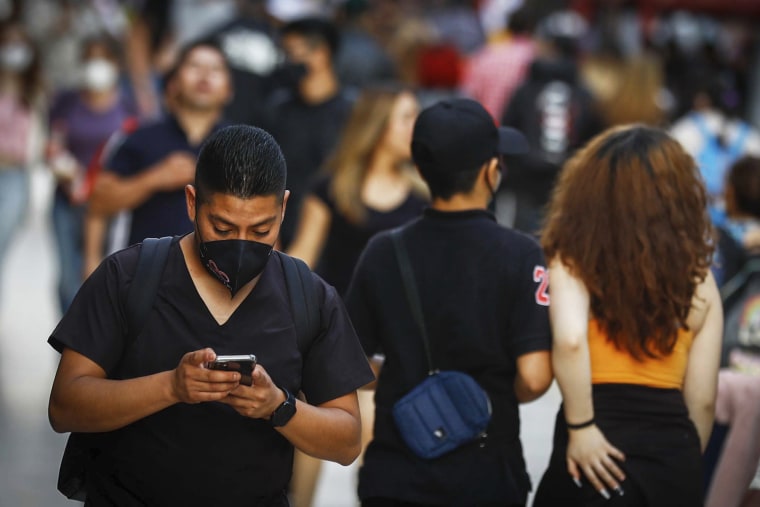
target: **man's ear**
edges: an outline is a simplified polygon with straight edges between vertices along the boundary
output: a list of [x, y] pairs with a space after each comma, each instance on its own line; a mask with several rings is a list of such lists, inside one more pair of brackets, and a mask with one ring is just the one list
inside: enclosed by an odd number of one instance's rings
[[290, 191], [289, 190], [285, 190], [283, 197], [282, 203], [281, 218], [281, 225], [284, 220], [287, 204], [290, 195]]
[[486, 163], [486, 167], [484, 173], [485, 182], [489, 188], [493, 190], [493, 191], [497, 190], [501, 182], [502, 175], [501, 174], [501, 168], [497, 157], [493, 157]]
[[188, 216], [191, 222], [195, 223], [197, 210], [196, 205], [196, 196], [197, 198], [196, 190], [193, 185], [189, 184], [185, 186], [185, 193], [186, 201]]

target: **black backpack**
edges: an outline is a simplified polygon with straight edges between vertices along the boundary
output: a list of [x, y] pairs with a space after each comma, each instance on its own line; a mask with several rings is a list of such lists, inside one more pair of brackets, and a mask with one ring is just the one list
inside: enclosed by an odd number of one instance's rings
[[740, 349], [760, 356], [760, 255], [755, 255], [748, 258], [744, 263], [738, 273], [731, 277], [721, 288], [721, 298], [723, 303], [724, 317], [724, 327], [721, 363], [723, 367], [728, 366], [730, 352], [735, 349]]
[[[127, 345], [133, 342], [140, 333], [153, 306], [171, 244], [179, 238], [169, 237], [148, 238], [143, 241], [133, 281], [128, 293], [125, 310], [128, 327]], [[281, 260], [291, 309], [293, 313], [299, 351], [305, 356], [320, 327], [319, 298], [316, 285], [308, 266], [302, 261], [279, 252], [275, 252]], [[57, 489], [69, 499], [82, 501], [86, 500], [86, 467], [97, 451], [98, 434], [72, 432], [68, 438], [61, 462], [57, 485]]]

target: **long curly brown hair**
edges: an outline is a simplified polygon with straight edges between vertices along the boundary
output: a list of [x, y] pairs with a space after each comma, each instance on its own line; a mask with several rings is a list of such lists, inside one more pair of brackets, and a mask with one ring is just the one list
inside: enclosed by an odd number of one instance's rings
[[542, 244], [549, 259], [557, 257], [587, 286], [591, 300], [591, 312], [616, 347], [628, 351], [634, 358], [659, 357], [669, 354], [675, 345], [678, 328], [687, 328], [686, 321], [696, 287], [705, 278], [711, 262], [713, 247], [711, 226], [706, 211], [706, 193], [695, 162], [675, 140], [662, 130], [639, 125], [629, 125], [609, 129], [593, 139], [566, 163], [554, 190], [542, 236]]

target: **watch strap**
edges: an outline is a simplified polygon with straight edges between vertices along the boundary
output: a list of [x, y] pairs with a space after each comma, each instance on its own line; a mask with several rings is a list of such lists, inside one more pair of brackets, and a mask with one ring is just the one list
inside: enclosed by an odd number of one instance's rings
[[284, 402], [276, 408], [270, 417], [271, 424], [276, 427], [280, 427], [286, 425], [295, 414], [296, 410], [295, 399], [294, 395], [284, 388], [280, 388], [284, 393], [286, 398]]

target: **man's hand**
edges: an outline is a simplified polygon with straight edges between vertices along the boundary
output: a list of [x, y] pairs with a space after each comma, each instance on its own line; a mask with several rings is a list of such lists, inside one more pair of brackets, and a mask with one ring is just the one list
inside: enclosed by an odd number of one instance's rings
[[172, 371], [172, 391], [177, 400], [184, 403], [193, 404], [210, 401], [220, 401], [228, 395], [239, 386], [240, 374], [236, 372], [229, 372], [207, 369], [205, 365], [216, 358], [215, 352], [211, 348], [207, 348], [185, 354], [177, 367]]
[[229, 405], [243, 416], [258, 419], [268, 419], [271, 415], [286, 399], [283, 391], [274, 384], [265, 369], [259, 364], [257, 364], [252, 375], [253, 382], [251, 387], [240, 385], [230, 393], [228, 397], [218, 401]]
[[196, 161], [195, 157], [188, 152], [176, 151], [165, 157], [155, 170], [156, 172], [156, 190], [163, 191], [170, 191], [183, 188], [188, 184], [193, 183], [195, 177]]

